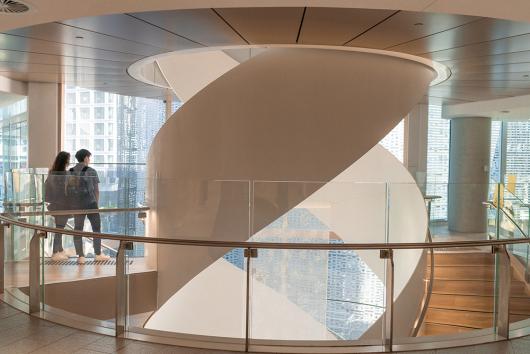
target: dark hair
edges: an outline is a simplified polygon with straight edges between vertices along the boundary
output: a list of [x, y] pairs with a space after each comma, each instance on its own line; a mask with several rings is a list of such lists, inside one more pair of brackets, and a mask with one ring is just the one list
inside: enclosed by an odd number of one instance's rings
[[53, 172], [66, 171], [67, 166], [69, 162], [70, 157], [70, 153], [63, 151], [62, 151], [58, 153], [50, 170], [50, 172]]
[[86, 157], [90, 157], [92, 154], [86, 149], [80, 149], [80, 150], [76, 152], [75, 157], [76, 158], [78, 162], [83, 162]]

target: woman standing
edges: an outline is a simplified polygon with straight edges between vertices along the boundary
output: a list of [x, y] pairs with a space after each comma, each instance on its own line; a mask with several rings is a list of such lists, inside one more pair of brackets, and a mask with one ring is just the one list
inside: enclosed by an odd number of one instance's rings
[[[68, 210], [68, 204], [66, 194], [66, 189], [67, 167], [70, 162], [70, 155], [68, 152], [60, 151], [56, 157], [52, 167], [49, 171], [48, 177], [45, 183], [45, 201], [48, 202], [48, 210], [53, 211], [61, 211]], [[57, 233], [54, 237], [53, 242], [53, 250], [52, 261], [63, 261], [69, 258], [65, 253], [62, 246], [62, 234]], [[67, 223], [69, 216], [67, 215], [54, 215], [55, 223], [55, 228], [64, 229]]]

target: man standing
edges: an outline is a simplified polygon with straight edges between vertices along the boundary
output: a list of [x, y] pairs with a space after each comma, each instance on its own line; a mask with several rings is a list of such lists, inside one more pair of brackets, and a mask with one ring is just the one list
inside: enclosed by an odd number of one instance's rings
[[[76, 152], [75, 157], [78, 161], [77, 165], [70, 169], [72, 176], [67, 188], [73, 209], [78, 209], [82, 210], [91, 209], [98, 209], [99, 195], [99, 180], [97, 171], [89, 166], [91, 157], [91, 153], [87, 149], [82, 149]], [[101, 224], [100, 213], [91, 213], [74, 215], [75, 226], [75, 230], [83, 231], [85, 220], [87, 216], [94, 233], [101, 233]], [[105, 261], [111, 258], [101, 253], [101, 238], [93, 238], [93, 244], [95, 256], [95, 261]], [[74, 243], [78, 257], [78, 264], [85, 264], [85, 258], [83, 248], [82, 237], [74, 236]]]

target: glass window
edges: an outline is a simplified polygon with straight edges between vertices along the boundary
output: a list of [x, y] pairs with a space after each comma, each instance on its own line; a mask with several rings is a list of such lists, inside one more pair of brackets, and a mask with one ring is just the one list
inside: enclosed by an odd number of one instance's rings
[[[18, 101], [5, 105], [0, 105], [0, 176], [4, 176], [4, 173], [16, 168], [26, 168], [28, 165], [27, 161], [28, 159], [27, 155], [28, 151], [27, 147], [28, 143], [27, 116], [27, 97]], [[4, 188], [4, 178], [0, 178], [0, 199], [7, 198], [13, 198], [13, 195], [4, 196], [4, 192], [11, 192]], [[0, 93], [0, 102], [1, 102], [4, 94]]]
[[440, 196], [439, 202], [433, 203], [431, 211], [431, 220], [447, 220], [447, 186], [449, 174], [449, 156], [450, 120], [441, 117], [442, 107], [438, 105], [429, 105], [428, 112], [428, 126], [427, 149], [427, 179], [426, 194]]
[[105, 117], [105, 111], [104, 107], [96, 107], [94, 113], [95, 119], [104, 119]]
[[80, 136], [86, 136], [90, 135], [90, 124], [86, 123], [81, 123], [79, 127], [79, 132]]
[[516, 196], [523, 200], [529, 200], [530, 195], [529, 191], [530, 187], [530, 122], [519, 121], [505, 122], [506, 130], [506, 165], [505, 182], [507, 182], [510, 177], [515, 179], [516, 187]]
[[403, 162], [404, 156], [404, 120], [401, 120], [396, 127], [385, 136], [379, 143], [384, 147], [390, 152], [401, 162]]
[[74, 93], [67, 93], [67, 100], [66, 98], [67, 104], [76, 104], [76, 94]]
[[[145, 187], [145, 167], [136, 164], [146, 162], [149, 148], [153, 139], [165, 120], [165, 106], [161, 100], [127, 96], [105, 93], [100, 93], [82, 88], [68, 87], [66, 92], [79, 95], [77, 102], [69, 103], [65, 101], [65, 109], [77, 110], [78, 123], [79, 127], [76, 132], [72, 131], [68, 132], [65, 124], [65, 147], [72, 141], [76, 141], [75, 148], [87, 148], [93, 152], [93, 162], [100, 163], [126, 163], [118, 167], [96, 166], [102, 178], [100, 206], [118, 206], [123, 207], [134, 206], [144, 201]], [[136, 220], [128, 221], [120, 216], [114, 216], [107, 222], [102, 223], [102, 231], [121, 234], [128, 233], [134, 234], [142, 232], [144, 225]], [[134, 255], [143, 256], [143, 249], [134, 250]], [[87, 124], [81, 130], [81, 123]], [[80, 94], [84, 94], [82, 104]], [[103, 108], [103, 119], [100, 109]], [[98, 103], [103, 99], [106, 103]], [[126, 189], [123, 184], [127, 183]]]
[[89, 104], [90, 102], [90, 92], [81, 92], [80, 95], [80, 100], [81, 104]]
[[[65, 142], [65, 150], [71, 153], [71, 154], [75, 153], [76, 149], [75, 143], [75, 139], [67, 139]], [[71, 158], [72, 160], [74, 159], [72, 158]]]
[[94, 134], [97, 135], [104, 135], [105, 132], [104, 125], [105, 127], [104, 123], [95, 123], [94, 126]]
[[84, 107], [80, 109], [80, 115], [81, 119], [87, 120], [90, 119], [90, 108]]
[[67, 123], [66, 126], [66, 134], [69, 135], [75, 135], [76, 133], [76, 124], [74, 123]]
[[105, 92], [97, 91], [94, 92], [95, 103], [104, 103], [105, 101]]
[[95, 151], [104, 151], [104, 139], [95, 139], [94, 142], [94, 147]]
[[74, 108], [70, 108], [66, 110], [66, 119], [69, 120], [75, 120], [76, 118], [76, 109]]

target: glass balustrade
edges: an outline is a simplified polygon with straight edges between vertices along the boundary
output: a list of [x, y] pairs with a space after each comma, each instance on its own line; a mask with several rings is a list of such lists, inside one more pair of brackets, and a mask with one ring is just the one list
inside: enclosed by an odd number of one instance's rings
[[[487, 190], [487, 197], [477, 206], [484, 214], [485, 229], [470, 236], [452, 231], [447, 221], [434, 218], [429, 212], [441, 198], [423, 195], [415, 184], [396, 183], [257, 181], [216, 180], [197, 182], [157, 178], [149, 181], [143, 166], [131, 176], [113, 176], [112, 168], [100, 170], [101, 198], [106, 197], [100, 207], [102, 252], [111, 258], [104, 262], [95, 261], [94, 238], [82, 237], [86, 264], [78, 264], [74, 244], [75, 214], [84, 215], [71, 205], [55, 208], [47, 203], [46, 185], [52, 182], [44, 171], [14, 171], [7, 176], [3, 221], [14, 223], [4, 229], [4, 291], [30, 311], [45, 318], [107, 333], [201, 347], [234, 350], [250, 350], [319, 347], [358, 347], [369, 351], [388, 350], [393, 344], [420, 349], [425, 342], [448, 346], [455, 339], [492, 341], [507, 335], [518, 335], [529, 326], [528, 263], [528, 213], [524, 202], [503, 185], [459, 185], [460, 190]], [[57, 261], [52, 258], [55, 233], [63, 233], [62, 245], [69, 258]], [[52, 176], [54, 183], [67, 189], [75, 180], [75, 176]], [[93, 229], [87, 218], [82, 224], [87, 237]], [[53, 230], [59, 224], [64, 230]]]

